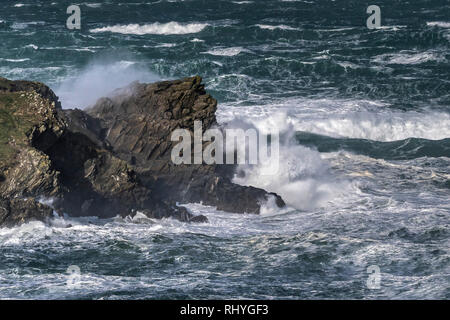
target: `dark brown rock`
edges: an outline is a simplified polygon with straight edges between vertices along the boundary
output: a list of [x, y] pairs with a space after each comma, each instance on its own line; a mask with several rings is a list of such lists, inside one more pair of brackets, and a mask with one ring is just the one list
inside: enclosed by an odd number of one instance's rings
[[[53, 92], [43, 84], [24, 81], [11, 81], [1, 78], [0, 83], [0, 160], [0, 197], [7, 199], [24, 198], [35, 198], [41, 196], [55, 197], [55, 210], [74, 216], [98, 216], [104, 218], [130, 214], [134, 210], [149, 210], [149, 212], [159, 212], [160, 216], [179, 218], [186, 222], [194, 216], [187, 212], [182, 215], [179, 209], [168, 205], [153, 196], [151, 189], [143, 185], [127, 162], [116, 157], [96, 138], [95, 121], [83, 112], [74, 110], [64, 114], [61, 110]], [[27, 211], [20, 215], [17, 210], [8, 210], [8, 226], [15, 221], [21, 221], [33, 216], [31, 211], [36, 210], [36, 218], [41, 212], [41, 206], [29, 206]], [[86, 130], [77, 125], [86, 122], [90, 124], [90, 130]]]

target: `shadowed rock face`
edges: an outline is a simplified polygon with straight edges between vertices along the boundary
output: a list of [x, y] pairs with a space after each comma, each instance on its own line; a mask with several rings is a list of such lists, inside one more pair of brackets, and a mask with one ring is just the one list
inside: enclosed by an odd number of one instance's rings
[[[228, 179], [234, 167], [199, 165], [174, 165], [170, 158], [173, 143], [170, 138], [173, 131], [179, 128], [193, 129], [194, 120], [201, 120], [205, 129], [217, 125], [215, 115], [218, 102], [206, 93], [199, 76], [185, 79], [148, 84], [133, 83], [128, 87], [116, 91], [112, 98], [102, 98], [90, 110], [62, 110], [56, 96], [47, 86], [36, 82], [0, 80], [0, 191], [1, 207], [0, 224], [9, 225], [33, 218], [41, 220], [53, 210], [38, 203], [32, 198], [42, 196], [55, 197], [54, 210], [74, 216], [98, 216], [103, 218], [133, 214], [138, 210], [153, 218], [171, 217], [188, 222], [206, 222], [206, 217], [192, 215], [184, 207], [175, 206], [176, 202], [200, 202], [216, 206], [221, 210], [235, 212], [259, 213], [261, 203], [271, 195], [261, 189], [236, 185]], [[274, 195], [279, 206], [285, 205], [279, 196]], [[17, 212], [24, 209], [23, 215]]]

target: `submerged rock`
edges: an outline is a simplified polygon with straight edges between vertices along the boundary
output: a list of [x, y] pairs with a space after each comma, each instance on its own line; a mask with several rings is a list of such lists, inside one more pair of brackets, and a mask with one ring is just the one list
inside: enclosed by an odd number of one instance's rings
[[97, 216], [103, 218], [132, 215], [138, 210], [151, 218], [159, 219], [169, 217], [188, 222], [207, 222], [206, 217], [193, 215], [184, 208], [174, 204], [178, 202], [199, 202], [216, 206], [220, 210], [241, 213], [259, 213], [261, 203], [274, 195], [279, 206], [285, 205], [280, 197], [257, 188], [240, 186], [230, 182], [233, 166], [185, 165], [173, 165], [170, 156], [173, 145], [170, 138], [173, 131], [178, 128], [193, 129], [194, 120], [202, 120], [205, 129], [217, 125], [215, 115], [218, 102], [206, 92], [199, 76], [186, 79], [149, 84], [133, 83], [129, 87], [115, 91], [113, 97], [100, 99], [95, 106], [87, 110], [63, 110], [54, 93], [46, 86], [37, 82], [0, 80], [0, 193], [1, 205], [0, 226], [23, 222], [30, 219], [44, 220], [53, 210], [36, 202], [33, 198], [42, 196], [55, 198], [54, 209], [58, 212], [76, 216]]

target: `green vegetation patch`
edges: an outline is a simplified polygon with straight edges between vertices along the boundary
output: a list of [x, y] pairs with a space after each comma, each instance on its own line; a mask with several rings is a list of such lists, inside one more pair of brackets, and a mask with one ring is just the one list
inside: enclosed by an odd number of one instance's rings
[[34, 114], [30, 105], [29, 97], [30, 93], [22, 92], [14, 92], [12, 93], [0, 93], [0, 167], [3, 167], [13, 160], [17, 152], [17, 147], [24, 146], [27, 144], [27, 132], [29, 132], [34, 125], [38, 123], [38, 116]]

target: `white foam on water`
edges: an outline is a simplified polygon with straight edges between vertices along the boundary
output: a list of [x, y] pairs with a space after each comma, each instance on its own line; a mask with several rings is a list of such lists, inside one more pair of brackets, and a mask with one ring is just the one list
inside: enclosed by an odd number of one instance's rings
[[382, 30], [380, 31], [397, 31], [401, 29], [407, 28], [407, 26], [403, 25], [393, 25], [391, 26], [383, 26], [377, 27], [374, 31]]
[[341, 28], [325, 29], [318, 29], [315, 31], [324, 32], [339, 32], [353, 30], [356, 28], [354, 27], [339, 27]]
[[90, 32], [95, 33], [99, 33], [106, 32], [126, 34], [143, 35], [147, 34], [164, 35], [182, 35], [186, 34], [197, 33], [203, 30], [203, 29], [209, 25], [205, 23], [192, 23], [184, 24], [176, 22], [162, 23], [156, 23], [141, 25], [137, 24], [119, 25], [90, 29]]
[[31, 48], [35, 50], [39, 49], [40, 48], [36, 45], [32, 44], [29, 44], [24, 47], [26, 48]]
[[229, 56], [227, 57], [235, 56], [243, 52], [247, 53], [251, 53], [251, 51], [247, 49], [240, 47], [232, 47], [228, 48], [215, 48], [205, 52], [201, 52], [204, 54], [208, 54], [216, 56]]
[[429, 51], [424, 52], [415, 53], [411, 52], [403, 52], [391, 54], [386, 54], [375, 56], [372, 60], [377, 63], [390, 64], [414, 65], [432, 61], [436, 62], [445, 61], [445, 57], [440, 53]]
[[[240, 235], [262, 234], [273, 229], [260, 223], [261, 216], [253, 214], [236, 214], [219, 211], [214, 207], [197, 204], [183, 204], [189, 211], [196, 215], [201, 214], [207, 216], [209, 222], [198, 224], [194, 223], [190, 224], [173, 219], [164, 219], [160, 220], [150, 219], [143, 214], [138, 212], [134, 217], [117, 218], [104, 220], [93, 217], [76, 218], [68, 217], [55, 217], [47, 224], [35, 221], [29, 222], [13, 228], [0, 228], [0, 247], [18, 247], [50, 244], [54, 247], [63, 247], [71, 243], [75, 239], [79, 246], [94, 247], [99, 243], [113, 239], [127, 239], [147, 250], [152, 246], [146, 240], [158, 234], [173, 235], [191, 233], [222, 237], [233, 237]], [[264, 207], [268, 208], [269, 204]]]
[[84, 5], [88, 6], [86, 7], [94, 8], [98, 8], [102, 6], [102, 4], [100, 3], [85, 3]]
[[280, 148], [279, 170], [277, 175], [272, 175], [262, 174], [267, 171], [267, 166], [273, 166], [272, 162], [261, 163], [254, 167], [240, 167], [245, 173], [245, 177], [235, 176], [233, 182], [243, 185], [258, 187], [279, 194], [288, 205], [299, 210], [309, 210], [326, 207], [331, 202], [339, 196], [346, 192], [346, 183], [337, 179], [328, 171], [328, 164], [321, 158], [319, 153], [308, 148], [300, 146], [284, 146]]
[[47, 47], [42, 47], [38, 49], [43, 50], [64, 50], [71, 51], [86, 52], [90, 52], [94, 53], [98, 50], [95, 49], [102, 49], [106, 47], [102, 46], [97, 46], [79, 47], [75, 47], [63, 46], [65, 47], [59, 46], [51, 46]]
[[10, 228], [0, 228], [0, 247], [5, 246], [21, 246], [25, 244], [30, 242], [32, 243], [40, 239], [51, 236], [53, 232], [48, 226], [41, 222], [36, 221], [32, 221], [22, 225], [18, 227]]
[[427, 22], [427, 26], [435, 26], [443, 28], [450, 28], [450, 22], [434, 21], [436, 22]]
[[28, 28], [28, 26], [33, 25], [43, 25], [46, 23], [43, 21], [34, 21], [30, 22], [14, 22], [11, 26], [12, 29], [18, 30], [22, 30]]
[[281, 0], [281, 2], [300, 2], [309, 4], [313, 4], [314, 3], [313, 1], [299, 0]]
[[260, 28], [261, 29], [274, 30], [278, 29], [283, 30], [291, 30], [289, 31], [300, 30], [296, 28], [295, 28], [285, 25], [269, 25], [257, 24], [256, 26]]
[[168, 48], [177, 46], [177, 44], [175, 43], [161, 43], [163, 44], [156, 45], [155, 48]]
[[[269, 134], [274, 128], [278, 128], [281, 136], [280, 143], [279, 158], [271, 157], [264, 160], [259, 158], [257, 165], [239, 165], [237, 170], [238, 174], [234, 177], [233, 182], [243, 185], [258, 187], [279, 194], [289, 206], [301, 210], [309, 210], [321, 207], [325, 207], [339, 195], [346, 191], [347, 182], [335, 176], [330, 172], [328, 163], [322, 159], [320, 153], [305, 147], [297, 145], [293, 139], [294, 127], [288, 124], [286, 114], [277, 113], [270, 117], [250, 121], [240, 116], [236, 116], [233, 121], [227, 123], [226, 128], [238, 127], [247, 129], [252, 127], [262, 134]], [[269, 201], [264, 208], [263, 212], [271, 212], [273, 207]]]
[[362, 67], [358, 65], [357, 64], [346, 61], [344, 62], [338, 62], [336, 63], [346, 69], [348, 68], [353, 69], [358, 69]]
[[356, 112], [344, 115], [327, 117], [311, 117], [308, 119], [298, 119], [292, 118], [295, 128], [299, 131], [304, 131], [327, 136], [338, 137], [358, 138], [379, 141], [394, 141], [403, 140], [409, 138], [420, 138], [432, 140], [440, 140], [450, 137], [450, 115], [446, 113], [442, 113], [434, 112], [430, 113], [408, 112], [387, 112], [383, 113], [363, 112]]
[[22, 23], [14, 22], [11, 26], [11, 28], [16, 30], [20, 30], [24, 29], [28, 27], [28, 24], [26, 23]]
[[32, 67], [28, 68], [21, 68], [17, 67], [13, 68], [7, 67], [0, 67], [0, 74], [5, 77], [11, 79], [29, 79], [42, 77], [47, 76], [51, 73], [56, 73], [60, 71], [63, 67], [50, 67], [36, 68]]
[[217, 118], [220, 123], [226, 123], [243, 114], [250, 119], [256, 120], [269, 119], [279, 112], [286, 113], [285, 123], [279, 123], [280, 132], [290, 125], [294, 130], [307, 132], [339, 138], [356, 138], [380, 141], [395, 141], [410, 138], [420, 138], [432, 140], [440, 140], [450, 137], [450, 113], [427, 110], [423, 112], [411, 111], [405, 112], [401, 111], [389, 110], [387, 104], [380, 101], [333, 99], [315, 99], [293, 98], [282, 102], [259, 106], [233, 105], [219, 106]]
[[15, 62], [23, 62], [31, 60], [29, 58], [19, 59], [8, 59], [0, 58], [0, 61]]

